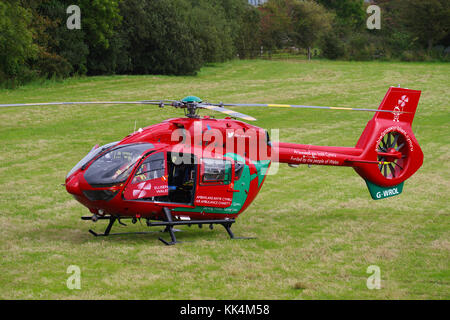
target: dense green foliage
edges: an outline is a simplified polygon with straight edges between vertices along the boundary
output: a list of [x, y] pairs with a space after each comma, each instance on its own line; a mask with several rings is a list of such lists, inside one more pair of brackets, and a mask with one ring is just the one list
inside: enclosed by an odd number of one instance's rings
[[[365, 23], [369, 15], [366, 11], [367, 4], [362, 0], [271, 0], [259, 7], [250, 6], [246, 0], [20, 0], [5, 0], [0, 3], [0, 84], [14, 86], [35, 78], [66, 77], [76, 75], [127, 74], [195, 74], [204, 63], [219, 62], [235, 58], [252, 58], [264, 53], [287, 48], [296, 52], [311, 52], [310, 48], [319, 49], [323, 57], [332, 59], [367, 60], [377, 58], [381, 59], [424, 60], [447, 60], [450, 41], [450, 3], [446, 0], [380, 0], [376, 2], [381, 8], [381, 30], [368, 30]], [[81, 29], [68, 29], [66, 22], [72, 14], [66, 10], [73, 3], [79, 6], [81, 13]]]
[[387, 60], [398, 59], [406, 61], [415, 60], [420, 61], [443, 60], [447, 61], [450, 57], [446, 48], [450, 46], [450, 2], [446, 0], [377, 0], [376, 4], [381, 8], [381, 29], [368, 30], [365, 21], [369, 15], [366, 11], [367, 4], [364, 4], [362, 0], [351, 0], [335, 1], [320, 0], [325, 6], [336, 13], [333, 30], [323, 38], [322, 49], [325, 57], [333, 59], [339, 58], [354, 60], [368, 60], [376, 58]]
[[24, 64], [26, 60], [35, 56], [36, 52], [36, 45], [33, 44], [32, 33], [26, 29], [31, 20], [31, 16], [30, 12], [22, 7], [15, 5], [14, 1], [2, 1], [0, 4], [0, 82], [4, 82], [22, 76], [23, 80], [24, 74], [30, 71], [25, 68]]

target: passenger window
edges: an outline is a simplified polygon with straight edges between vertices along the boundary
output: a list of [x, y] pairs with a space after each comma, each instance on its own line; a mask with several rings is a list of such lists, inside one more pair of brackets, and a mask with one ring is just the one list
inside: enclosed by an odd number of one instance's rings
[[232, 168], [231, 161], [219, 159], [202, 159], [203, 165], [202, 182], [207, 183], [212, 183], [229, 184], [231, 180], [231, 175], [232, 177], [231, 170]]

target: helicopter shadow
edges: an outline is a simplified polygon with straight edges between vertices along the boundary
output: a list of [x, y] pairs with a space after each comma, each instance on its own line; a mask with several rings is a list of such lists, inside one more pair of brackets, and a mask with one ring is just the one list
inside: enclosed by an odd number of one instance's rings
[[[127, 243], [132, 242], [136, 244], [147, 243], [153, 243], [158, 246], [162, 245], [160, 238], [166, 240], [170, 240], [170, 234], [164, 228], [146, 231], [130, 230], [128, 232], [126, 227], [117, 227], [107, 236], [102, 235], [94, 236], [85, 229], [85, 233], [82, 238], [72, 239], [76, 241], [78, 240], [84, 243], [91, 243], [103, 239], [113, 243]], [[225, 229], [221, 231], [219, 227], [212, 230], [204, 228], [187, 227], [182, 229], [174, 228], [173, 230], [177, 236], [176, 244], [190, 243], [194, 243], [198, 241], [221, 241], [230, 240], [227, 235]]]

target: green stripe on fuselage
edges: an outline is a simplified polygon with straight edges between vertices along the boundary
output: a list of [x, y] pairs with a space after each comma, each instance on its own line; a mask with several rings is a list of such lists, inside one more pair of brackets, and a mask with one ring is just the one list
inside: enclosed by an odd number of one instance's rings
[[255, 166], [257, 171], [258, 181], [258, 187], [260, 187], [268, 170], [270, 166], [271, 161], [269, 160], [262, 160], [260, 161], [252, 161]]

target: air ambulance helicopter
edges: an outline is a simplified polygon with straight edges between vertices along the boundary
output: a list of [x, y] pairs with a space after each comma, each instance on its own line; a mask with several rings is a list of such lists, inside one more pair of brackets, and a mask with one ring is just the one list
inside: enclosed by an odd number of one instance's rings
[[[230, 228], [237, 218], [252, 202], [260, 191], [272, 162], [285, 163], [293, 167], [303, 164], [352, 167], [365, 181], [373, 199], [378, 200], [402, 193], [404, 181], [413, 175], [423, 164], [423, 154], [411, 128], [421, 92], [397, 87], [390, 87], [378, 109], [371, 109], [272, 104], [242, 104], [208, 103], [195, 96], [189, 96], [180, 100], [62, 102], [15, 104], [0, 104], [0, 107], [106, 104], [132, 104], [170, 106], [184, 110], [186, 117], [169, 119], [136, 131], [119, 141], [100, 146], [96, 145], [66, 176], [65, 187], [75, 199], [90, 210], [92, 216], [86, 216], [81, 219], [95, 222], [104, 219], [110, 221], [102, 234], [89, 230], [95, 236], [105, 236], [124, 233], [110, 233], [115, 222], [125, 225], [121, 220], [130, 218], [134, 224], [139, 219], [144, 219], [148, 227], [163, 226], [170, 235], [170, 241], [159, 238], [166, 246], [177, 243], [174, 227], [181, 225], [209, 225], [212, 230], [214, 224], [224, 227], [231, 239], [237, 239]], [[373, 118], [368, 122], [355, 147], [331, 147], [278, 142], [272, 142], [267, 131], [237, 119], [252, 121], [257, 119], [224, 107], [258, 107], [303, 108], [375, 112]], [[223, 120], [199, 115], [201, 109], [216, 111], [228, 115]]]

